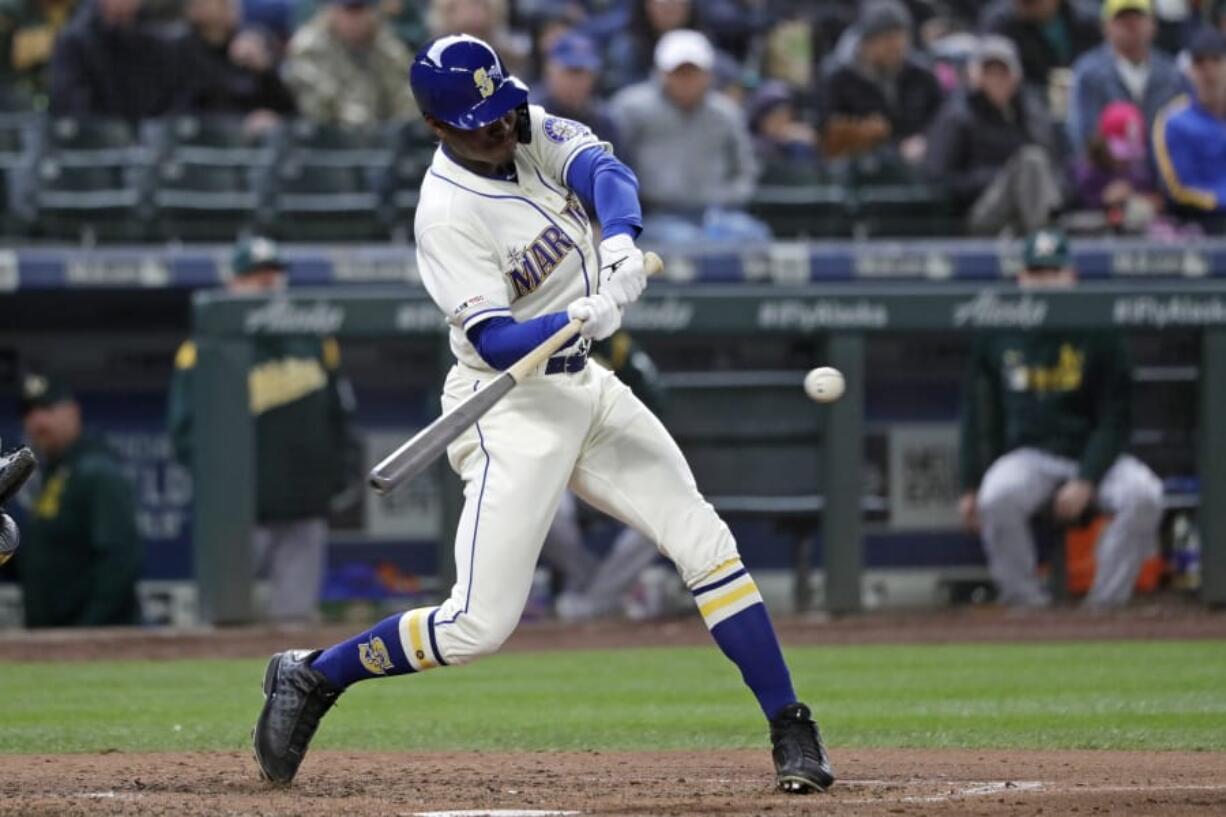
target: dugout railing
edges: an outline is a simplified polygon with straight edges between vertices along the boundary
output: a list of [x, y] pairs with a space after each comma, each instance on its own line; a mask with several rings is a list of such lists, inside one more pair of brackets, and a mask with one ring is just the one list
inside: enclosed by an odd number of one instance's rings
[[[861, 610], [864, 398], [866, 340], [878, 333], [1015, 329], [1114, 329], [1125, 332], [1200, 331], [1199, 454], [1202, 600], [1209, 605], [1226, 605], [1226, 423], [1214, 421], [1226, 416], [1226, 282], [1190, 281], [1085, 283], [1071, 292], [1024, 293], [1012, 287], [957, 283], [882, 288], [852, 285], [811, 286], [657, 286], [626, 314], [626, 326], [642, 336], [695, 334], [729, 343], [763, 334], [781, 337], [825, 337], [825, 363], [843, 370], [849, 386], [844, 398], [831, 406], [811, 406], [815, 423], [795, 429], [812, 440], [804, 447], [821, 491], [826, 607], [835, 614]], [[324, 334], [347, 338], [412, 337], [436, 343], [439, 379], [448, 361], [442, 322], [424, 292], [400, 288], [385, 291], [293, 290], [268, 302], [217, 292], [200, 292], [194, 297], [193, 333], [199, 349], [194, 472], [197, 499], [193, 534], [202, 618], [213, 623], [239, 623], [252, 619], [252, 578], [234, 566], [249, 564], [247, 549], [254, 512], [253, 431], [245, 383], [253, 337], [260, 334]], [[455, 518], [454, 492], [446, 515]]]

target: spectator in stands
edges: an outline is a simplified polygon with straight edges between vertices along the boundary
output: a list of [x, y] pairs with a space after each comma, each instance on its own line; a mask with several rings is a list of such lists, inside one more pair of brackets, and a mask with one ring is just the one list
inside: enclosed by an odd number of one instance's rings
[[754, 192], [758, 171], [748, 130], [741, 109], [721, 94], [710, 90], [715, 53], [707, 37], [694, 30], [676, 30], [661, 38], [655, 52], [656, 78], [624, 89], [612, 100], [611, 110], [620, 127], [624, 158], [638, 176], [645, 215], [644, 238], [651, 241], [699, 241], [705, 239], [747, 240], [768, 238], [767, 228], [740, 210]]
[[530, 68], [530, 42], [527, 38], [512, 32], [508, 24], [508, 5], [506, 0], [431, 0], [426, 22], [433, 37], [453, 34], [470, 34], [493, 46], [510, 72], [517, 77], [526, 77]]
[[186, 13], [190, 28], [183, 41], [184, 57], [188, 63], [187, 75], [194, 86], [189, 111], [199, 114], [245, 114], [256, 128], [275, 122], [280, 115], [292, 114], [295, 109], [293, 97], [282, 82], [278, 72], [276, 45], [261, 31], [253, 28], [239, 30], [239, 8], [237, 0], [188, 0]]
[[406, 120], [416, 117], [416, 108], [407, 79], [412, 56], [381, 19], [374, 0], [331, 0], [292, 38], [283, 72], [285, 80], [294, 94], [299, 112], [308, 118], [327, 124], [346, 126], [365, 126], [380, 122]]
[[[1114, 333], [1015, 331], [978, 335], [974, 341], [964, 400], [961, 451], [964, 493], [959, 508], [966, 524], [981, 531], [990, 571], [1003, 604], [1022, 607], [1046, 606], [1050, 600], [1036, 573], [1036, 548], [1030, 526], [1032, 516], [1049, 505], [1058, 521], [1078, 522], [1094, 505], [1113, 515], [1096, 548], [1097, 571], [1085, 604], [1094, 607], [1120, 606], [1129, 599], [1141, 565], [1156, 548], [1163, 493], [1162, 483], [1145, 464], [1124, 452], [1129, 440], [1131, 371], [1122, 337]], [[1024, 288], [1071, 288], [1076, 281], [1065, 237], [1055, 230], [1042, 230], [1027, 239], [1019, 284]]]
[[83, 429], [81, 408], [67, 383], [46, 373], [29, 373], [22, 379], [19, 406], [26, 435], [40, 459], [41, 485], [24, 528], [25, 543], [18, 556], [27, 627], [90, 627], [138, 624], [140, 615], [135, 587], [145, 558], [144, 546], [137, 531], [133, 490], [111, 449]]
[[[259, 337], [247, 379], [256, 440], [256, 526], [253, 532], [253, 560], [256, 570], [267, 570], [269, 582], [268, 619], [281, 623], [316, 622], [325, 564], [330, 500], [347, 488], [347, 476], [353, 470], [346, 458], [352, 452], [350, 422], [353, 406], [352, 392], [339, 373], [340, 351], [335, 339], [310, 336]], [[241, 241], [234, 250], [230, 291], [261, 297], [285, 288], [286, 268], [274, 243], [261, 237]], [[193, 396], [197, 348], [188, 340], [178, 349], [169, 400], [169, 427], [177, 458], [189, 467], [193, 457]]]
[[426, 21], [426, 7], [418, 0], [382, 0], [380, 7], [387, 23], [397, 37], [408, 46], [410, 53], [415, 53], [430, 37]]
[[933, 181], [945, 184], [959, 205], [969, 208], [969, 228], [974, 234], [995, 235], [1005, 230], [1030, 232], [1044, 225], [1063, 202], [1061, 178], [1054, 156], [1056, 131], [1042, 104], [1023, 87], [1020, 63], [1014, 45], [1004, 37], [985, 36], [969, 67], [969, 88], [947, 100], [928, 133], [928, 170]]
[[912, 17], [900, 0], [873, 0], [865, 5], [856, 25], [857, 40], [853, 57], [834, 68], [826, 78], [820, 96], [824, 113], [823, 148], [827, 156], [866, 154], [886, 145], [896, 148], [906, 162], [913, 164], [922, 161], [926, 151], [924, 131], [942, 104], [942, 92], [934, 74], [911, 54]]
[[595, 94], [596, 84], [602, 63], [596, 44], [587, 35], [577, 32], [569, 32], [556, 39], [550, 48], [544, 69], [543, 81], [533, 88], [531, 96], [534, 103], [542, 106], [552, 114], [580, 122], [588, 127], [599, 137], [617, 147], [617, 127], [603, 102]]
[[1221, 228], [1226, 212], [1226, 36], [1219, 30], [1206, 27], [1195, 34], [1191, 44], [1193, 96], [1178, 98], [1159, 114], [1153, 130], [1153, 142], [1156, 161], [1168, 196], [1173, 204], [1211, 226]]
[[298, 19], [299, 4], [291, 0], [243, 0], [239, 3], [241, 11], [241, 27], [258, 29], [275, 40], [278, 55], [282, 52], [292, 35]]
[[53, 114], [65, 116], [107, 116], [135, 120], [181, 111], [189, 100], [178, 49], [171, 40], [141, 25], [139, 21], [143, 0], [94, 0], [86, 4], [62, 33], [56, 44], [51, 66], [50, 109]]
[[1147, 130], [1140, 108], [1130, 102], [1118, 101], [1108, 104], [1100, 116], [1096, 133], [1090, 140], [1084, 155], [1077, 160], [1074, 174], [1080, 207], [1103, 212], [1107, 226], [1114, 230], [1131, 233], [1143, 233], [1154, 221], [1161, 209], [1162, 199], [1149, 157]]
[[756, 155], [762, 168], [761, 183], [766, 184], [780, 184], [799, 185], [815, 183], [818, 179], [820, 166], [817, 150], [818, 141], [815, 129], [809, 124], [798, 119], [793, 102], [793, 92], [787, 84], [778, 80], [769, 80], [760, 87], [749, 101], [748, 116]]
[[647, 79], [652, 71], [654, 56], [660, 38], [669, 31], [699, 28], [695, 4], [690, 0], [631, 0], [629, 24], [614, 35], [606, 45], [606, 65], [603, 81], [604, 91], [611, 93]]
[[1150, 0], [1105, 0], [1103, 13], [1106, 42], [1080, 58], [1075, 65], [1067, 123], [1069, 140], [1076, 152], [1082, 152], [1093, 134], [1102, 112], [1111, 102], [1131, 101], [1141, 109], [1148, 127], [1152, 124], [1159, 110], [1182, 92], [1184, 86], [1182, 77], [1172, 58], [1152, 47], [1156, 29]]
[[1060, 69], [1068, 69], [1079, 56], [1098, 45], [1101, 39], [1101, 27], [1089, 4], [1078, 0], [995, 0], [982, 14], [982, 28], [987, 33], [1002, 35], [1013, 41], [1019, 52], [1025, 80], [1029, 85], [1046, 90], [1054, 82], [1060, 83]]
[[0, 0], [0, 87], [6, 87], [13, 98], [13, 105], [42, 109], [46, 107], [49, 83], [49, 68], [56, 38], [72, 17], [78, 0]]

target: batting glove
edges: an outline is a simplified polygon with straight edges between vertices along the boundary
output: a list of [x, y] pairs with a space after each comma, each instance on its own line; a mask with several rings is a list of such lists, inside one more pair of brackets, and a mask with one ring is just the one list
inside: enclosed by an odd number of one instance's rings
[[581, 337], [598, 341], [603, 340], [614, 334], [621, 325], [622, 311], [620, 307], [610, 294], [602, 293], [579, 299], [571, 303], [567, 311], [569, 317], [583, 322], [580, 332]]
[[643, 254], [635, 245], [629, 234], [618, 234], [602, 241], [599, 248], [601, 262], [600, 275], [600, 292], [610, 294], [619, 305], [624, 306], [637, 300], [646, 286], [647, 276], [645, 271]]

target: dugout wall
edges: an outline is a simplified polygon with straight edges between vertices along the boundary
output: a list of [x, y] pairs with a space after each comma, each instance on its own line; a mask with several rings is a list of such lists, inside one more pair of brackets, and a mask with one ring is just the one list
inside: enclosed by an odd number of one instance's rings
[[[965, 283], [880, 287], [849, 285], [811, 286], [657, 286], [626, 314], [626, 327], [643, 336], [700, 336], [731, 344], [762, 337], [826, 338], [824, 362], [844, 371], [850, 388], [841, 402], [812, 410], [820, 416], [808, 445], [821, 502], [827, 609], [838, 614], [861, 608], [865, 356], [867, 338], [881, 334], [1028, 328], [1097, 328], [1144, 332], [1173, 329], [1201, 331], [1199, 414], [1200, 523], [1204, 541], [1202, 600], [1226, 605], [1226, 426], [1213, 420], [1226, 416], [1226, 284], [1219, 281], [1141, 283], [1085, 283], [1073, 292], [1041, 294]], [[199, 348], [200, 380], [196, 450], [203, 453], [195, 463], [196, 503], [194, 538], [202, 616], [213, 623], [240, 623], [252, 617], [250, 576], [234, 565], [245, 565], [253, 508], [252, 423], [246, 407], [245, 375], [252, 337], [259, 334], [325, 333], [343, 338], [414, 337], [436, 344], [439, 380], [449, 360], [437, 311], [422, 293], [399, 289], [383, 291], [296, 290], [269, 302], [203, 291], [194, 298], [193, 333]], [[451, 489], [443, 530], [450, 530], [459, 501]]]

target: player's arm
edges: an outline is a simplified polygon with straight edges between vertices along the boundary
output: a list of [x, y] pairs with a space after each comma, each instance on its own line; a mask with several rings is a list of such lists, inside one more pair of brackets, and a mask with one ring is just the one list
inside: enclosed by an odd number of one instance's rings
[[551, 115], [538, 105], [530, 108], [532, 139], [522, 146], [539, 164], [548, 176], [573, 190], [590, 212], [594, 212], [601, 227], [599, 292], [610, 295], [621, 307], [637, 299], [647, 284], [643, 256], [633, 242], [642, 228], [642, 215], [638, 197], [638, 182], [632, 170], [612, 155], [609, 143], [600, 141], [588, 128], [580, 123]]
[[632, 170], [599, 145], [592, 145], [579, 151], [567, 167], [566, 180], [589, 211], [595, 212], [601, 227], [602, 240], [600, 246], [600, 290], [609, 294], [621, 305], [635, 302], [647, 284], [642, 253], [633, 243], [642, 229], [642, 213], [638, 195], [638, 182]]

